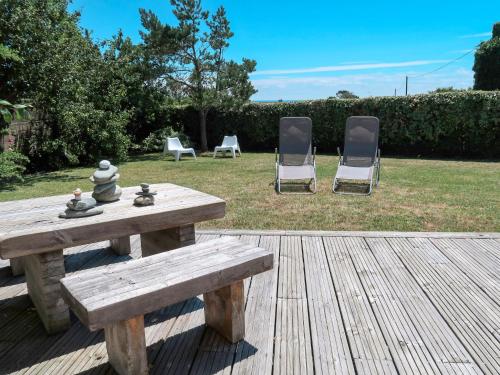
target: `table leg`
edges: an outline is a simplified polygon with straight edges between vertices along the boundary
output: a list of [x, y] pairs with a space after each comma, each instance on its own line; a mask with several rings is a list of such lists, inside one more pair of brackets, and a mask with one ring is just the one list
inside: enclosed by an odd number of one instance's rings
[[110, 240], [110, 244], [112, 249], [115, 253], [117, 255], [127, 255], [131, 253], [130, 237], [128, 236]]
[[189, 224], [174, 228], [152, 232], [142, 233], [141, 236], [141, 242], [142, 256], [144, 257], [186, 246], [191, 245], [195, 243], [195, 233], [194, 224]]
[[63, 253], [62, 249], [44, 253], [30, 255], [23, 257], [28, 293], [37, 310], [38, 314], [44, 325], [46, 330], [50, 334], [60, 332], [69, 328], [70, 324], [69, 308], [62, 298], [60, 280], [64, 277], [65, 273]]
[[17, 257], [19, 258], [14, 258], [10, 259], [10, 265], [13, 276], [19, 276], [24, 274], [23, 257]]

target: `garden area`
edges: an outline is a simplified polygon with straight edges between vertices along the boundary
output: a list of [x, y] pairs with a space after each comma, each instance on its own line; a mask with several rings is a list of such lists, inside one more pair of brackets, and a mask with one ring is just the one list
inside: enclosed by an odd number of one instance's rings
[[[350, 13], [360, 18], [359, 6], [328, 1], [311, 7], [291, 2], [272, 10], [273, 2], [228, 2], [215, 8], [196, 0], [154, 2], [155, 10], [136, 8], [132, 1], [81, 2], [82, 10], [69, 0], [0, 0], [0, 317], [0, 374], [9, 374], [285, 374], [497, 374], [500, 367], [500, 193], [500, 22], [494, 23], [492, 32], [460, 36], [455, 39], [488, 38], [453, 60], [446, 57], [390, 62], [378, 61], [366, 47], [376, 48], [386, 59], [396, 32], [412, 56], [421, 53], [411, 38], [432, 35], [422, 22], [450, 29], [470, 27], [473, 10], [459, 6], [425, 14], [415, 17], [418, 27], [392, 28], [402, 4], [363, 4], [370, 22], [337, 24]], [[319, 60], [304, 50], [312, 41], [321, 42], [321, 54], [331, 53], [326, 66], [298, 68], [291, 65], [257, 70], [257, 60], [230, 53], [229, 46], [234, 35], [229, 13], [237, 31], [250, 39], [245, 51], [265, 56], [270, 48], [281, 65], [288, 60], [275, 48], [284, 38], [311, 63]], [[255, 75], [264, 74], [263, 80], [276, 81], [273, 75], [302, 73], [290, 80], [302, 84], [317, 78], [339, 91], [334, 96], [315, 93], [312, 100], [287, 100], [294, 92], [287, 89], [285, 100], [259, 101]], [[474, 52], [474, 86], [416, 88], [416, 80], [438, 72]], [[112, 19], [137, 27], [136, 34], [121, 28], [103, 38], [84, 28], [82, 12], [90, 9], [99, 28]], [[406, 95], [396, 95], [382, 71], [406, 72]], [[351, 70], [360, 70], [366, 93], [351, 93]], [[341, 62], [332, 32], [343, 40], [350, 62]], [[391, 42], [375, 42], [382, 28], [388, 32]], [[461, 25], [454, 12], [466, 12], [467, 25]], [[384, 87], [371, 87], [369, 69]], [[360, 50], [375, 62], [356, 62]], [[358, 34], [369, 35], [364, 48], [356, 42]], [[408, 96], [408, 77], [415, 94]], [[285, 13], [294, 10], [302, 22]], [[252, 24], [242, 27], [245, 16]]]
[[[119, 165], [121, 187], [136, 186], [143, 182], [156, 183], [168, 182], [192, 188], [223, 198], [227, 203], [226, 215], [223, 219], [202, 223], [203, 228], [246, 229], [319, 230], [397, 231], [490, 232], [498, 230], [500, 226], [500, 198], [498, 192], [500, 163], [489, 162], [398, 158], [382, 158], [381, 182], [371, 197], [337, 195], [332, 193], [332, 179], [337, 168], [338, 158], [334, 155], [317, 155], [318, 192], [314, 194], [276, 194], [274, 188], [274, 154], [243, 152], [243, 156], [235, 159], [228, 157], [213, 158], [211, 153], [200, 156], [195, 160], [188, 156], [177, 162], [170, 156], [163, 157], [158, 153], [137, 156]], [[24, 183], [0, 193], [0, 201], [23, 199], [53, 195], [68, 194], [77, 186], [86, 191], [91, 191], [93, 184], [88, 180], [95, 167], [69, 169], [27, 176]]]

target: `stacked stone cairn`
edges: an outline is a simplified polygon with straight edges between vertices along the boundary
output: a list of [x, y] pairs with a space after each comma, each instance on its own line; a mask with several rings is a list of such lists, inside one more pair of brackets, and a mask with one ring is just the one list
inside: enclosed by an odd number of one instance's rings
[[107, 160], [102, 160], [99, 164], [99, 169], [97, 169], [89, 179], [95, 184], [94, 190], [92, 197], [98, 202], [112, 202], [118, 200], [122, 193], [121, 188], [116, 184], [120, 176], [118, 173], [118, 168], [114, 166]]
[[145, 183], [141, 183], [140, 186], [141, 186], [141, 190], [140, 192], [136, 192], [137, 197], [135, 198], [134, 203], [135, 206], [145, 206], [154, 205], [154, 195], [158, 194], [155, 192], [151, 192], [150, 189], [149, 184]]
[[100, 207], [96, 207], [97, 203], [95, 199], [91, 197], [87, 198], [81, 198], [82, 191], [78, 188], [73, 193], [75, 197], [66, 203], [67, 209], [63, 212], [59, 214], [59, 217], [64, 218], [76, 218], [92, 216], [97, 215], [103, 213], [103, 209]]

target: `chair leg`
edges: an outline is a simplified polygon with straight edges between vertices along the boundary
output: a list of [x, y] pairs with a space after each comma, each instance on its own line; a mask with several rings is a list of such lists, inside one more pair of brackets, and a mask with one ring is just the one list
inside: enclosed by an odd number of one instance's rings
[[180, 159], [180, 155], [181, 157], [180, 152], [176, 151], [178, 152], [175, 152], [175, 161], [179, 161]]
[[233, 159], [236, 158], [236, 153], [234, 149], [231, 150], [231, 151]]

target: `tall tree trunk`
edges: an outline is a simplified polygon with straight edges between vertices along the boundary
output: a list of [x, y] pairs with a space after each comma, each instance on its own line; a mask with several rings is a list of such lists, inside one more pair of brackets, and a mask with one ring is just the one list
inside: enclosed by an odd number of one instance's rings
[[206, 125], [207, 111], [202, 109], [200, 110], [199, 110], [200, 130], [201, 149], [202, 153], [208, 151], [207, 138]]

